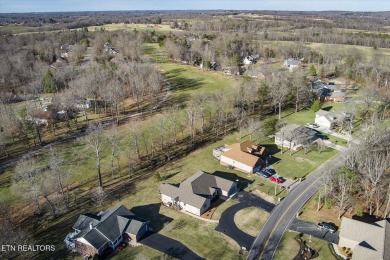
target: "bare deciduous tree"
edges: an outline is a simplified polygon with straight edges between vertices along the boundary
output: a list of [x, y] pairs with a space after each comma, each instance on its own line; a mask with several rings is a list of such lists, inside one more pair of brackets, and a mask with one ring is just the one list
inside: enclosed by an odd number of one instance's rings
[[96, 123], [98, 124], [93, 124], [89, 125], [87, 131], [87, 135], [85, 138], [87, 148], [91, 149], [94, 153], [94, 155], [96, 166], [97, 173], [99, 181], [99, 187], [103, 187], [102, 177], [101, 170], [101, 161], [104, 157], [103, 150], [103, 146], [106, 142], [106, 137], [104, 136], [103, 129], [103, 125], [100, 123]]

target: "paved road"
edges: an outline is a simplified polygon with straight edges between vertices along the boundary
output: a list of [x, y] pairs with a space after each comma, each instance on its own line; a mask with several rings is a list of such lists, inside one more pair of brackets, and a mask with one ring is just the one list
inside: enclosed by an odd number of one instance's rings
[[253, 243], [248, 255], [247, 259], [267, 259], [265, 260], [273, 259], [277, 247], [283, 235], [290, 223], [295, 217], [297, 213], [307, 201], [322, 185], [322, 179], [329, 173], [329, 169], [342, 165], [344, 161], [347, 151], [336, 156], [319, 167], [304, 181], [294, 189], [291, 192], [278, 206], [273, 209], [269, 218], [263, 227], [260, 233]]
[[289, 229], [295, 231], [309, 235], [313, 235], [312, 236], [326, 241], [330, 243], [337, 244], [338, 244], [339, 240], [339, 232], [331, 233], [327, 230], [318, 228], [317, 224], [314, 224], [314, 223], [301, 220], [295, 218], [290, 224]]
[[234, 217], [237, 212], [245, 208], [252, 207], [257, 207], [270, 213], [275, 206], [275, 205], [266, 201], [263, 199], [251, 193], [243, 191], [240, 191], [232, 198], [240, 202], [230, 207], [223, 212], [220, 219], [218, 224], [215, 230], [224, 234], [228, 236], [234, 240], [242, 247], [249, 249], [253, 242], [256, 238], [240, 230], [237, 226], [234, 220]]
[[183, 244], [175, 240], [157, 233], [148, 232], [147, 236], [138, 242], [143, 244], [170, 256], [178, 259], [189, 260], [203, 259], [200, 257]]
[[[52, 147], [59, 144], [65, 143], [83, 136], [86, 134], [84, 130], [80, 130], [79, 132], [64, 138], [55, 141], [45, 145], [37, 148], [23, 155], [33, 155], [37, 153], [42, 150]], [[119, 122], [122, 122], [126, 120], [131, 118], [135, 118], [147, 113], [148, 113], [161, 107], [163, 103], [167, 100], [170, 94], [171, 89], [171, 85], [169, 81], [165, 80], [165, 82], [167, 89], [166, 93], [163, 98], [157, 105], [150, 109], [146, 111], [124, 116], [119, 119]], [[9, 160], [5, 163], [0, 165], [0, 174], [8, 168], [16, 164], [23, 156], [19, 156], [17, 157]], [[103, 123], [103, 127], [105, 128], [109, 128], [115, 122], [106, 122], [108, 123]]]

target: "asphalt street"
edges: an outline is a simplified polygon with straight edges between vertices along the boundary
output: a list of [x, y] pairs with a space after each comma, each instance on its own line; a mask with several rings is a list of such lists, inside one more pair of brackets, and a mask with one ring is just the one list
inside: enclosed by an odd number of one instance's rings
[[286, 230], [304, 204], [306, 203], [323, 184], [323, 178], [329, 174], [329, 170], [335, 167], [342, 165], [348, 151], [336, 156], [322, 165], [313, 172], [310, 176], [294, 189], [293, 189], [289, 195], [282, 200], [280, 204], [273, 209], [270, 216], [252, 245], [248, 255], [247, 259], [264, 259], [266, 260], [273, 259], [277, 247]]
[[326, 241], [330, 243], [337, 244], [338, 244], [339, 240], [339, 232], [331, 233], [328, 230], [324, 229], [320, 229], [317, 225], [317, 224], [306, 221], [300, 220], [295, 218], [290, 224], [289, 228], [290, 230], [309, 235]]

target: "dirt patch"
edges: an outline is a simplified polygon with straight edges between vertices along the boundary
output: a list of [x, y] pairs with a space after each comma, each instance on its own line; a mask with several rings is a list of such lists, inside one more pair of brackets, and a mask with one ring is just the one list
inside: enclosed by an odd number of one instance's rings
[[315, 165], [316, 163], [306, 158], [298, 157], [297, 157], [294, 159], [298, 162], [304, 162], [308, 163], [312, 165]]

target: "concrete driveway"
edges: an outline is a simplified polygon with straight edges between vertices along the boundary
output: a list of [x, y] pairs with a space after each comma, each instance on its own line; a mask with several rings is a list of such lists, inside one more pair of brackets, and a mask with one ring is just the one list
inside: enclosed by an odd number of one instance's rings
[[326, 241], [330, 243], [337, 244], [338, 244], [339, 240], [339, 232], [331, 233], [327, 230], [322, 230], [317, 227], [317, 224], [297, 219], [294, 219], [290, 224], [289, 229], [295, 231], [309, 235], [313, 235], [312, 236]]
[[228, 236], [234, 240], [242, 247], [249, 249], [253, 242], [255, 238], [239, 229], [234, 221], [234, 217], [237, 212], [245, 208], [252, 207], [256, 207], [266, 211], [271, 212], [275, 205], [266, 201], [263, 199], [251, 193], [244, 191], [240, 191], [232, 198], [240, 202], [232, 206], [225, 210], [222, 214], [217, 227], [216, 226], [215, 230], [224, 234]]
[[179, 259], [186, 259], [190, 260], [194, 259], [197, 260], [202, 258], [200, 257], [183, 244], [175, 240], [157, 233], [154, 233], [149, 231], [143, 239], [139, 243], [150, 247], [172, 257]]

